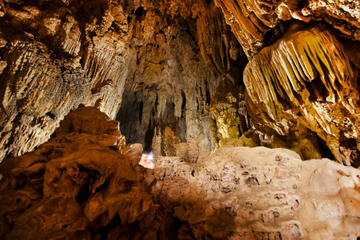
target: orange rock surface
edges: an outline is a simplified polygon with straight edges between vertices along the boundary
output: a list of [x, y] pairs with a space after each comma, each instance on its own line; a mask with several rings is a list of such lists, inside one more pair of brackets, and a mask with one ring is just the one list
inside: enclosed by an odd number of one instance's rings
[[[359, 1], [336, 1], [320, 0], [298, 1], [288, 1], [282, 0], [278, 1], [248, 0], [243, 1], [229, 0], [215, 0], [216, 4], [222, 9], [227, 23], [231, 26], [233, 31], [239, 42], [249, 57], [254, 56], [267, 42], [265, 35], [271, 30], [278, 26], [283, 21], [297, 20], [302, 22], [317, 21], [324, 21], [328, 23], [348, 37], [355, 40], [360, 40], [360, 5]], [[279, 32], [283, 31], [280, 26]]]
[[298, 129], [306, 128], [314, 132], [323, 139], [337, 160], [347, 165], [353, 164], [360, 165], [359, 156], [360, 146], [358, 142], [360, 122], [359, 94], [357, 90], [357, 70], [353, 69], [350, 61], [345, 52], [342, 44], [333, 36], [331, 32], [323, 28], [313, 27], [290, 32], [271, 46], [266, 47], [251, 59], [244, 72], [244, 82], [246, 86], [248, 107], [252, 117], [259, 129], [266, 129], [274, 131], [280, 135], [288, 135]]
[[327, 159], [304, 161], [294, 152], [283, 149], [251, 148], [243, 147], [221, 148], [212, 153], [201, 150], [194, 141], [182, 146], [181, 157], [165, 157], [157, 156], [154, 170], [146, 169], [138, 165], [142, 152], [141, 145], [126, 146], [118, 129], [118, 123], [109, 119], [106, 115], [93, 108], [80, 107], [65, 118], [50, 141], [40, 146], [33, 152], [20, 157], [5, 160], [0, 166], [0, 239], [244, 239], [248, 240], [269, 239], [354, 239], [360, 235], [360, 177], [360, 170], [343, 166]]

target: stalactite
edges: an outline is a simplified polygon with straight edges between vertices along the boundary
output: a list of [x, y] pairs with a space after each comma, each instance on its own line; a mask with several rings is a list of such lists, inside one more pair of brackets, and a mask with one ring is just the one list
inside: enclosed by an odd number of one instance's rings
[[[291, 33], [285, 36], [275, 44], [264, 49], [250, 61], [244, 73], [244, 81], [249, 98], [247, 100], [250, 107], [250, 116], [260, 125], [268, 126], [282, 136], [289, 134], [298, 122], [304, 127], [318, 134], [327, 144], [338, 161], [348, 164], [357, 160], [353, 158], [348, 158], [340, 150], [341, 143], [340, 136], [344, 135], [348, 138], [358, 139], [359, 134], [358, 129], [359, 121], [355, 113], [359, 107], [357, 103], [359, 99], [359, 95], [354, 84], [354, 73], [341, 44], [329, 31], [314, 27], [309, 29]], [[352, 152], [360, 151], [356, 148], [345, 150]]]
[[298, 20], [304, 22], [308, 22], [311, 20], [319, 21], [321, 20], [325, 21], [344, 34], [355, 40], [360, 40], [360, 4], [357, 0], [353, 2], [347, 1], [338, 2], [317, 0], [302, 1], [298, 2], [281, 0], [272, 2], [268, 1], [257, 0], [253, 1], [247, 0], [241, 2], [234, 0], [215, 0], [215, 2], [222, 10], [227, 22], [231, 27], [233, 32], [249, 57], [253, 57], [267, 44], [265, 36], [270, 30], [276, 28], [281, 21]]

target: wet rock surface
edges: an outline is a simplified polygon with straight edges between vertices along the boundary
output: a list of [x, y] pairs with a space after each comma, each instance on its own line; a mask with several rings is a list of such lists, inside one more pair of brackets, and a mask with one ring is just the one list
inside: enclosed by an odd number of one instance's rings
[[302, 162], [297, 154], [289, 150], [279, 149], [237, 147], [221, 148], [213, 153], [202, 150], [194, 143], [189, 142], [178, 157], [157, 157], [155, 170], [145, 169], [138, 165], [142, 152], [141, 145], [126, 146], [118, 129], [118, 124], [94, 108], [81, 107], [67, 116], [51, 139], [33, 152], [20, 157], [5, 160], [0, 166], [2, 177], [0, 181], [0, 235], [2, 239], [133, 239], [356, 239], [360, 234], [360, 217], [359, 198], [360, 171], [325, 159]]

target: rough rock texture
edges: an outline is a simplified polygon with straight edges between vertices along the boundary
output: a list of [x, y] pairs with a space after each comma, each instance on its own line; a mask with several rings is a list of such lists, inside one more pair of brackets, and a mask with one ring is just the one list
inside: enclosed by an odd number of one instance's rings
[[184, 143], [179, 157], [158, 157], [155, 170], [146, 170], [137, 164], [142, 154], [141, 145], [125, 146], [116, 122], [94, 108], [81, 107], [67, 116], [48, 143], [43, 144], [35, 151], [20, 157], [5, 160], [0, 166], [2, 177], [0, 181], [0, 238], [5, 239], [247, 239], [355, 239], [360, 236], [360, 171], [325, 159], [319, 160], [302, 161], [296, 153], [285, 149], [249, 148], [221, 148], [213, 153], [201, 150], [195, 142]]
[[360, 236], [360, 193], [358, 188], [360, 181], [359, 175], [360, 171], [350, 167], [345, 167], [327, 159], [302, 161], [296, 153], [283, 149], [270, 149], [263, 147], [250, 148], [246, 147], [231, 147], [219, 149], [212, 154], [201, 153], [196, 164], [190, 163], [186, 158], [166, 157], [157, 158], [156, 166], [154, 173], [148, 172], [147, 179], [153, 179], [152, 193], [160, 196], [161, 205], [174, 207], [174, 216], [189, 225], [185, 228], [192, 233], [195, 239], [202, 239], [205, 235], [212, 239], [317, 239], [355, 239]]
[[[209, 150], [224, 145], [262, 145], [272, 147], [284, 147], [295, 150], [304, 159], [332, 156], [345, 164], [359, 165], [358, 108], [360, 56], [354, 49], [359, 48], [359, 1], [325, 1], [321, 0], [299, 1], [171, 0], [123, 1], [111, 0], [17, 1], [0, 1], [0, 160], [7, 156], [18, 156], [33, 149], [48, 139], [65, 115], [80, 104], [97, 107], [114, 119], [119, 120], [122, 131], [130, 143], [141, 142], [146, 151], [153, 149], [162, 154], [172, 156], [176, 153], [176, 144], [195, 138], [201, 147]], [[314, 38], [307, 33], [312, 26], [320, 27], [322, 33]], [[250, 60], [245, 77], [246, 89], [243, 85], [243, 71], [247, 61], [245, 51]], [[306, 56], [307, 47], [311, 48], [312, 56]], [[243, 88], [249, 97], [244, 100]], [[303, 70], [297, 70], [297, 61]]]
[[227, 145], [236, 145], [236, 142], [241, 145], [241, 141], [239, 138], [251, 127], [251, 123], [249, 117], [246, 106], [244, 90], [241, 86], [234, 86], [234, 84], [228, 80], [225, 80], [220, 83], [211, 100], [210, 106], [210, 110], [214, 118], [213, 127], [215, 131], [216, 142], [218, 142], [220, 146]]
[[[245, 66], [246, 59], [230, 29], [225, 23], [220, 11], [214, 4], [204, 1], [115, 1], [110, 0], [98, 1], [0, 1], [0, 160], [5, 156], [20, 155], [47, 140], [62, 118], [72, 109], [76, 108], [79, 104], [96, 105], [113, 119], [127, 113], [129, 106], [136, 105], [131, 110], [135, 114], [128, 125], [127, 119], [120, 119], [124, 128], [130, 130], [124, 134], [131, 140], [144, 143], [146, 132], [151, 146], [152, 133], [156, 127], [162, 132], [167, 125], [183, 140], [194, 137], [205, 147], [210, 148], [214, 145], [208, 125], [210, 114], [206, 103], [212, 91], [223, 77], [237, 79], [241, 77], [241, 70], [231, 66]], [[140, 124], [137, 132], [132, 130], [132, 125]], [[170, 116], [175, 120], [163, 121], [165, 116]], [[181, 134], [175, 130], [181, 123]], [[122, 101], [124, 107], [118, 113]]]
[[[263, 46], [268, 44], [272, 37], [281, 35], [284, 30], [281, 25], [283, 21], [297, 20], [305, 22], [314, 21], [325, 21], [344, 35], [354, 40], [360, 40], [360, 5], [359, 1], [343, 1], [321, 0], [310, 0], [306, 1], [286, 0], [274, 1], [252, 0], [239, 1], [233, 0], [215, 0], [216, 4], [222, 9], [227, 23], [232, 27], [232, 30], [248, 56], [254, 56]], [[272, 30], [275, 32], [270, 32]]]
[[[134, 41], [139, 50], [138, 62], [134, 77], [131, 81], [127, 80], [118, 119], [121, 124], [121, 129], [129, 142], [139, 142], [144, 144], [147, 150], [160, 146], [160, 152], [167, 154], [163, 146], [169, 141], [167, 133], [171, 130], [178, 139], [183, 142], [188, 139], [196, 138], [203, 148], [212, 149], [215, 143], [209, 126], [210, 114], [208, 106], [212, 95], [219, 83], [225, 79], [235, 82], [241, 80], [242, 70], [247, 61], [236, 40], [225, 23], [220, 12], [213, 3], [208, 4], [204, 1], [191, 1], [180, 4], [173, 0], [169, 8], [170, 13], [160, 14], [145, 4], [137, 23], [134, 37]], [[165, 16], [173, 15], [179, 10], [181, 18], [162, 20]]]
[[352, 65], [342, 45], [333, 35], [330, 31], [320, 27], [302, 28], [295, 25], [292, 30], [271, 46], [266, 47], [251, 59], [244, 72], [244, 82], [246, 86], [248, 96], [247, 101], [250, 114], [257, 127], [265, 132], [274, 132], [280, 135], [297, 135], [300, 139], [307, 135], [304, 128], [316, 133], [324, 141], [338, 161], [348, 165], [352, 164], [359, 165], [360, 147], [358, 140], [360, 135], [360, 114], [359, 95], [357, 83], [357, 70]]
[[289, 148], [297, 151], [305, 159], [327, 155], [332, 156], [340, 162], [349, 165], [359, 166], [359, 90], [358, 83], [359, 61], [358, 44], [360, 34], [360, 8], [359, 1], [326, 1], [321, 0], [299, 1], [249, 1], [215, 0], [216, 4], [222, 9], [226, 20], [250, 60], [244, 75], [247, 96], [246, 101], [250, 117], [259, 135], [267, 137], [265, 145], [273, 147], [278, 146]]
[[[124, 226], [133, 224], [145, 218], [149, 220], [147, 227], [151, 226], [151, 216], [156, 207], [152, 201], [152, 197], [146, 190], [142, 178], [142, 169], [137, 164], [141, 156], [142, 151], [141, 147], [133, 148], [133, 152], [126, 154], [127, 150], [119, 131], [117, 121], [112, 121], [104, 114], [93, 108], [79, 108], [78, 110], [69, 114], [61, 123], [61, 127], [56, 130], [56, 137], [41, 146], [34, 152], [18, 158], [5, 160], [0, 167], [4, 178], [1, 182], [1, 198], [0, 202], [1, 210], [1, 224], [0, 235], [2, 239], [98, 239], [106, 232], [108, 239], [116, 239], [124, 230]], [[105, 227], [111, 225], [116, 217], [120, 222], [115, 232], [110, 233]], [[142, 221], [143, 227], [147, 224]]]
[[[0, 37], [5, 44], [0, 44], [2, 58], [6, 60], [7, 65], [0, 77], [1, 104], [0, 125], [1, 132], [0, 159], [7, 155], [18, 155], [30, 150], [47, 139], [54, 130], [59, 121], [72, 109], [82, 103], [90, 105], [94, 105], [97, 100], [102, 100], [101, 109], [114, 118], [121, 99], [123, 80], [126, 76], [129, 68], [124, 51], [124, 42], [118, 34], [113, 35], [110, 26], [100, 25], [97, 30], [90, 22], [97, 19], [96, 13], [89, 12], [87, 19], [89, 23], [83, 21], [79, 15], [84, 9], [75, 2], [73, 11], [60, 3], [51, 5], [39, 2], [27, 5], [21, 1], [16, 2], [5, 3], [5, 15], [1, 18]], [[98, 20], [107, 21], [106, 17]], [[91, 35], [92, 39], [85, 39]], [[123, 20], [118, 18], [114, 21]]]

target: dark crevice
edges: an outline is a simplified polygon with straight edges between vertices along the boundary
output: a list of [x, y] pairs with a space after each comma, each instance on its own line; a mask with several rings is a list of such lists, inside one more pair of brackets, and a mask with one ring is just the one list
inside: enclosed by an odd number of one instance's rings
[[211, 96], [208, 88], [208, 84], [206, 80], [205, 82], [205, 86], [206, 96], [206, 104], [209, 105], [210, 105], [211, 100]]
[[79, 191], [75, 198], [80, 204], [84, 203], [91, 195], [91, 193], [89, 189], [90, 180], [89, 176], [87, 180], [82, 186], [81, 186]]
[[95, 193], [100, 192], [103, 190], [104, 190], [108, 187], [110, 180], [111, 179], [107, 178], [104, 183], [100, 185], [100, 186], [96, 188]]
[[326, 142], [322, 139], [318, 137], [316, 138], [318, 138], [318, 142], [320, 151], [323, 158], [334, 159], [335, 159], [335, 158], [331, 151], [326, 144]]
[[143, 108], [143, 102], [140, 102], [139, 107], [139, 112], [138, 110], [139, 114], [139, 121], [141, 124], [142, 120]]
[[53, 112], [48, 112], [47, 111], [46, 116], [48, 116], [52, 119], [54, 120], [56, 118], [55, 114], [51, 113]]
[[147, 132], [146, 130], [145, 138], [145, 142], [144, 151], [146, 152], [150, 152], [152, 149], [152, 142], [154, 135], [154, 128], [150, 122], [149, 125]]
[[288, 27], [291, 23], [293, 21], [280, 21], [276, 26], [265, 33], [264, 38], [264, 47], [267, 46], [269, 46], [276, 42], [284, 33], [284, 29], [288, 29]]
[[143, 21], [145, 18], [146, 12], [143, 7], [138, 7], [135, 12], [136, 20], [137, 21]]
[[101, 239], [108, 239], [108, 234], [110, 231], [112, 229], [120, 225], [121, 223], [121, 221], [118, 213], [116, 213], [114, 217], [113, 217], [109, 223], [109, 224], [104, 227], [101, 228], [97, 231], [100, 233]]
[[184, 117], [186, 113], [185, 110], [186, 112], [186, 96], [184, 92], [185, 91], [181, 91], [182, 101], [181, 109], [182, 109], [181, 117]]

